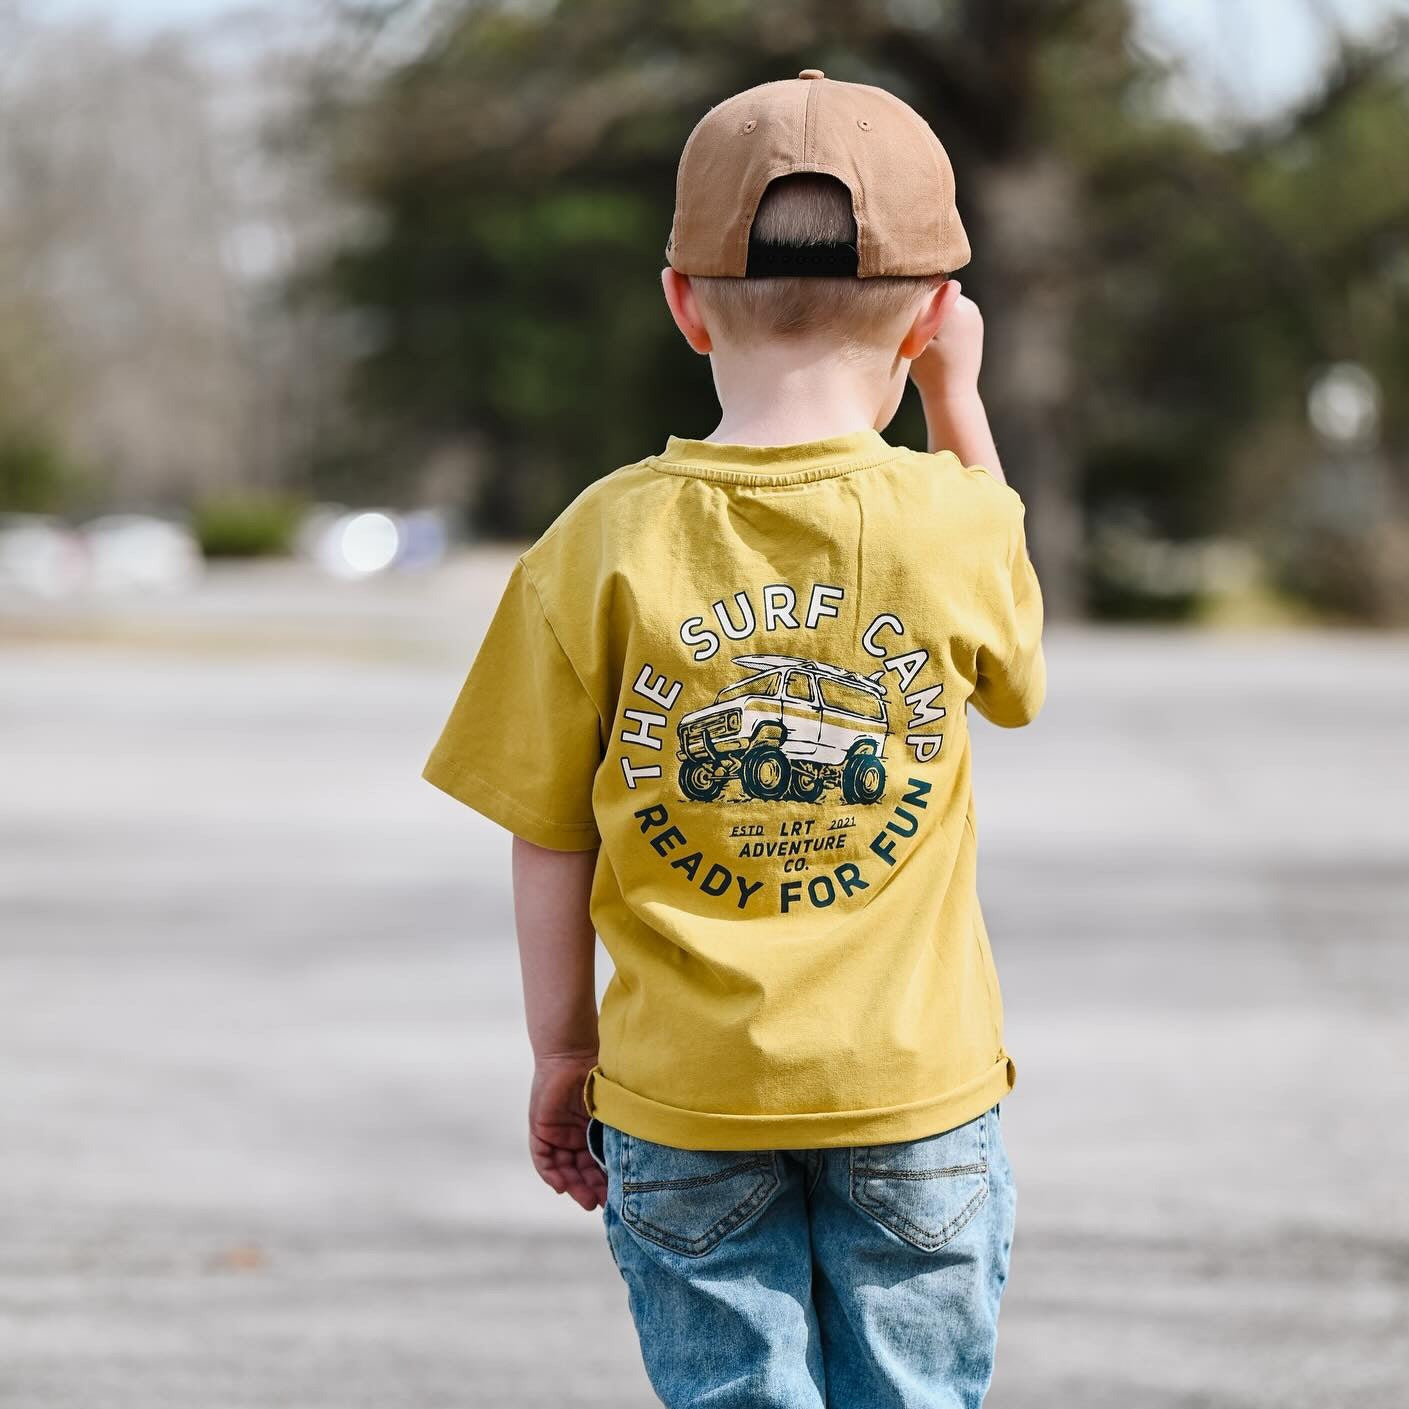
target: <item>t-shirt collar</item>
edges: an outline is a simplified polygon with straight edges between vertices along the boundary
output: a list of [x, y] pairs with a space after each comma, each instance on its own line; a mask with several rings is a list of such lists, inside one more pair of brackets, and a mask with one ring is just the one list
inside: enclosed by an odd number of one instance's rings
[[900, 451], [888, 443], [876, 429], [862, 429], [803, 443], [775, 446], [740, 445], [669, 436], [664, 451], [652, 459], [655, 467], [666, 472], [736, 483], [799, 483], [848, 473], [894, 458]]

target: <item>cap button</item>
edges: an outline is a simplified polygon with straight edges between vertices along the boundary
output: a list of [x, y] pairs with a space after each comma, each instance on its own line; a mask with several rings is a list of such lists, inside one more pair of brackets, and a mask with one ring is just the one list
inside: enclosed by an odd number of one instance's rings
[[799, 71], [798, 78], [806, 80], [815, 79], [822, 79], [826, 76], [822, 70], [813, 68], [807, 68]]

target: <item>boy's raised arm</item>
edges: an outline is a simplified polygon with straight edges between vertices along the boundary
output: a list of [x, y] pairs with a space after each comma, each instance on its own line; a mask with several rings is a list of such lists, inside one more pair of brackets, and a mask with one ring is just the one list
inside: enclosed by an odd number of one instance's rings
[[[926, 419], [929, 452], [950, 451], [966, 466], [980, 466], [1001, 482], [1005, 481], [978, 386], [983, 350], [983, 321], [976, 304], [958, 293], [957, 281], [949, 281], [956, 289], [936, 335], [911, 365], [910, 374], [920, 394]], [[1003, 727], [1016, 727], [1031, 722], [1043, 703], [1047, 683], [1042, 647], [1043, 606], [1039, 584], [1029, 559], [1020, 516], [1013, 529], [1006, 570], [994, 589], [995, 638], [980, 649], [973, 704], [987, 718]]]
[[920, 395], [927, 426], [928, 452], [952, 451], [965, 466], [981, 466], [1002, 483], [1004, 476], [978, 386], [983, 347], [983, 321], [976, 303], [959, 294], [958, 281], [950, 281], [956, 291], [933, 340], [911, 365], [910, 375]]
[[590, 1211], [605, 1203], [606, 1187], [602, 1172], [586, 1146], [587, 1114], [581, 1094], [586, 1075], [596, 1062], [598, 1050], [594, 931], [588, 909], [597, 851], [561, 851], [546, 849], [515, 836], [513, 842], [513, 883], [515, 912], [528, 1033], [535, 1061], [529, 1111], [530, 1149], [534, 1165], [545, 1182]]

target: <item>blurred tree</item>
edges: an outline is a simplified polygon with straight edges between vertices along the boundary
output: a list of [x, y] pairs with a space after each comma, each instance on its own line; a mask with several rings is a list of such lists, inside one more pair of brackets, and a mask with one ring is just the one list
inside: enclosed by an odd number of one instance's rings
[[[360, 388], [412, 451], [455, 443], [474, 450], [480, 469], [474, 515], [488, 531], [534, 532], [586, 481], [659, 445], [667, 433], [704, 433], [714, 412], [707, 368], [676, 338], [657, 289], [679, 150], [693, 123], [720, 96], [810, 66], [891, 89], [928, 116], [953, 156], [976, 257], [962, 278], [984, 307], [990, 332], [984, 384], [1009, 473], [1030, 504], [1030, 538], [1054, 616], [1081, 605], [1084, 522], [1111, 506], [1138, 506], [1159, 533], [1206, 534], [1235, 510], [1228, 477], [1260, 426], [1298, 411], [1307, 369], [1334, 352], [1402, 360], [1402, 335], [1371, 293], [1402, 277], [1403, 145], [1402, 35], [1364, 51], [1344, 49], [1323, 93], [1278, 125], [1221, 142], [1162, 103], [1162, 70], [1136, 44], [1127, 0], [783, 0], [763, 7], [734, 0], [575, 0], [575, 4], [446, 4], [428, 33], [368, 91], [319, 90], [318, 130], [331, 136], [342, 183], [376, 218], [327, 270], [327, 286], [356, 313], [364, 336]], [[364, 21], [381, 25], [405, 7], [359, 5]], [[895, 434], [919, 443], [913, 405]]]
[[91, 486], [79, 469], [62, 450], [54, 426], [58, 424], [64, 394], [56, 389], [67, 385], [55, 330], [18, 275], [6, 275], [18, 261], [0, 231], [0, 512], [54, 513], [73, 508]]
[[50, 441], [36, 434], [11, 427], [0, 427], [0, 513], [11, 512], [48, 514], [68, 511], [78, 502], [86, 487], [81, 473], [64, 458], [60, 450]]
[[[1176, 537], [1231, 531], [1256, 541], [1285, 568], [1284, 585], [1333, 610], [1360, 600], [1369, 615], [1390, 616], [1386, 591], [1395, 578], [1409, 604], [1409, 565], [1399, 553], [1359, 552], [1344, 543], [1345, 515], [1308, 512], [1308, 499], [1335, 500], [1335, 469], [1307, 423], [1306, 394], [1311, 380], [1328, 362], [1346, 360], [1366, 367], [1386, 390], [1405, 384], [1409, 363], [1409, 185], [1404, 178], [1404, 152], [1409, 149], [1409, 28], [1399, 22], [1362, 45], [1340, 42], [1318, 88], [1292, 109], [1213, 139], [1201, 128], [1167, 123], [1112, 142], [1090, 185], [1095, 268], [1076, 320], [1083, 376], [1084, 499], [1089, 519], [1139, 509], [1159, 532]], [[1403, 520], [1409, 427], [1400, 398], [1386, 396], [1383, 428], [1384, 514]], [[1356, 572], [1372, 574], [1378, 583], [1348, 581]]]

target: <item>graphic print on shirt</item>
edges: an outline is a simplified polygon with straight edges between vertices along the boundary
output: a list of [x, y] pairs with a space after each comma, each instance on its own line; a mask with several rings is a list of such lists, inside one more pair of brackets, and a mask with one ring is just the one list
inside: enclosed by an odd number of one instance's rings
[[[845, 588], [817, 582], [804, 592], [779, 582], [751, 592], [739, 591], [680, 623], [677, 635], [696, 665], [714, 661], [703, 700], [686, 693], [692, 666], [640, 661], [615, 735], [622, 777], [643, 842], [675, 876], [713, 904], [751, 912], [827, 908], [838, 903], [864, 904], [868, 892], [894, 870], [919, 833], [933, 784], [916, 770], [939, 757], [943, 741], [943, 687], [928, 649], [914, 642], [901, 616], [887, 610], [874, 615], [860, 633], [852, 664], [875, 667], [866, 671], [829, 663]], [[733, 656], [728, 645], [766, 635], [768, 645], [804, 650], [818, 630], [830, 630], [833, 644], [815, 655], [769, 649]], [[720, 682], [721, 656], [735, 666], [735, 679]]]
[[678, 724], [679, 787], [684, 798], [702, 803], [721, 799], [734, 783], [740, 796], [754, 800], [816, 803], [834, 788], [849, 805], [873, 805], [884, 796], [886, 780], [884, 749], [889, 727], [885, 683], [814, 659], [772, 654], [736, 656], [731, 659], [747, 673], [743, 679], [722, 689], [713, 703], [685, 714]]

